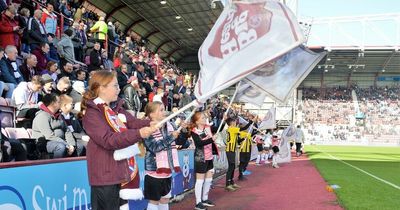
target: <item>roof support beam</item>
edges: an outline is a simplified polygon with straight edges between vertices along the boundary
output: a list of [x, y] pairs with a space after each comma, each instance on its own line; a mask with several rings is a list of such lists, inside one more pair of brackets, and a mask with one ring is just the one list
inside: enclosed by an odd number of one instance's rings
[[155, 52], [157, 52], [158, 54], [159, 49], [166, 44], [172, 42], [172, 40], [168, 40], [163, 42], [157, 46], [156, 47]]
[[168, 53], [167, 57], [169, 60], [171, 56], [176, 52], [180, 50], [181, 50], [181, 48], [177, 48]]
[[127, 7], [127, 5], [125, 4], [123, 4], [114, 8], [109, 12], [106, 14], [105, 20], [107, 20], [111, 17], [118, 11], [123, 8]]
[[125, 34], [134, 26], [137, 24], [145, 21], [145, 19], [141, 18], [140, 19], [133, 21], [125, 30]]
[[154, 30], [156, 31], [153, 31], [143, 37], [146, 39], [147, 39], [151, 36], [155, 34], [160, 33], [160, 31], [158, 30]]

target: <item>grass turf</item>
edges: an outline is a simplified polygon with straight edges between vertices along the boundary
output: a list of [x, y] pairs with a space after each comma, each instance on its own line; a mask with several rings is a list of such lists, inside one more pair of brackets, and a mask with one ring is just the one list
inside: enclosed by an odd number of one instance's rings
[[329, 154], [337, 158], [363, 170], [395, 185], [400, 187], [400, 147], [373, 147], [351, 146], [319, 146], [311, 145], [305, 147], [306, 153], [329, 185], [335, 184], [339, 185], [340, 189], [335, 190], [340, 205], [346, 209], [352, 210], [355, 209], [374, 209], [385, 210], [400, 209], [400, 189], [395, 188], [353, 168], [329, 156]]

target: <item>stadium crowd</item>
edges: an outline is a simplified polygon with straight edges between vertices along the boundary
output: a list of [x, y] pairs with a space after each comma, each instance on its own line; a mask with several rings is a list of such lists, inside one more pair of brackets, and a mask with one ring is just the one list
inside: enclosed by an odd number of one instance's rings
[[[14, 127], [13, 118], [17, 120], [16, 127], [24, 127], [29, 133], [28, 137], [38, 139], [42, 144], [42, 151], [51, 153], [55, 157], [61, 157], [75, 155], [83, 155], [82, 146], [88, 143], [80, 140], [86, 138], [78, 114], [83, 95], [88, 86], [88, 81], [93, 72], [102, 69], [115, 72], [117, 76], [120, 95], [125, 101], [124, 108], [136, 116], [144, 111], [146, 104], [153, 101], [161, 101], [165, 106], [167, 111], [179, 108], [191, 102], [194, 98], [192, 91], [194, 79], [192, 74], [185, 73], [169, 61], [161, 59], [158, 54], [147, 49], [147, 41], [143, 39], [133, 31], [123, 34], [119, 27], [119, 23], [105, 22], [105, 17], [98, 16], [93, 12], [86, 10], [81, 1], [43, 1], [1, 1], [0, 44], [0, 93], [2, 97], [2, 106], [5, 110], [15, 106], [15, 117], [10, 117], [2, 117], [2, 148], [6, 151], [5, 138], [13, 139], [15, 132], [7, 127]], [[10, 140], [12, 148], [23, 150], [18, 141]], [[77, 139], [81, 143], [73, 148], [72, 143]], [[43, 128], [43, 123], [51, 119], [48, 127]], [[27, 157], [15, 159], [22, 160]]]
[[[322, 90], [315, 88], [303, 88], [302, 91], [303, 96], [302, 101], [297, 108], [304, 118], [304, 128], [311, 139], [317, 140], [340, 141], [375, 141], [388, 142], [396, 139], [400, 132], [400, 123], [399, 119], [400, 107], [400, 100], [399, 96], [400, 90], [400, 86], [384, 87], [376, 87], [362, 88], [355, 86], [351, 88], [327, 88]], [[355, 94], [356, 98], [352, 98], [352, 92]]]

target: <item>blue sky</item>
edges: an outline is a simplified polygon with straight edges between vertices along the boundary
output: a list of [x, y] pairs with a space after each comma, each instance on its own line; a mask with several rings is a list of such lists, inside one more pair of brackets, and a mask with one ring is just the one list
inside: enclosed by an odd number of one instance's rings
[[396, 13], [400, 13], [400, 0], [298, 0], [298, 17], [324, 17], [347, 16], [364, 15], [373, 14]]

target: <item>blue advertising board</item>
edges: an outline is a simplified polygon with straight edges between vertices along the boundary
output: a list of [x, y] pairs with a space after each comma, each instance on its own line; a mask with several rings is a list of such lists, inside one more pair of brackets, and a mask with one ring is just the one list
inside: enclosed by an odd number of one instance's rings
[[11, 168], [0, 169], [0, 209], [4, 209], [15, 210], [19, 209], [24, 210], [40, 210], [50, 210], [81, 209], [90, 209], [90, 188], [88, 183], [87, 168], [86, 160], [48, 164], [27, 166]]
[[[0, 210], [4, 209], [11, 210], [55, 210], [90, 209], [90, 187], [88, 183], [87, 166], [86, 160], [77, 160], [75, 161], [62, 162], [38, 165], [32, 165], [10, 168], [0, 169]], [[173, 174], [172, 185], [172, 196], [177, 195], [182, 193], [186, 190], [193, 188], [195, 183], [194, 164], [194, 150], [180, 150], [178, 153], [181, 172]], [[143, 191], [144, 188], [144, 178], [145, 174], [144, 167], [144, 159], [141, 157], [137, 157], [137, 163], [139, 168], [140, 180], [140, 186]], [[129, 201], [130, 210], [143, 209], [147, 208], [147, 200]]]

